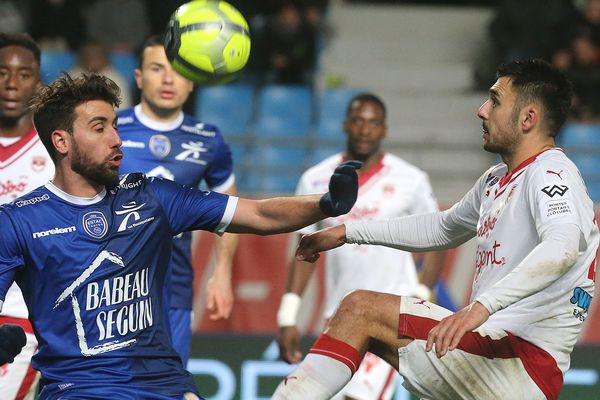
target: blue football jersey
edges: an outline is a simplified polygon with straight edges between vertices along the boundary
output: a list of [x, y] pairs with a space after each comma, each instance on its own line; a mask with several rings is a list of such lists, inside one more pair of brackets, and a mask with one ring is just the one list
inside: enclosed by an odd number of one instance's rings
[[[234, 180], [231, 151], [217, 128], [213, 125], [198, 123], [192, 116], [182, 113], [178, 119], [170, 123], [159, 123], [150, 119], [141, 112], [141, 105], [118, 112], [118, 130], [123, 142], [122, 149], [124, 155], [120, 173], [142, 172], [149, 176], [157, 176], [172, 180], [181, 184], [198, 187], [203, 180], [209, 189], [219, 192], [226, 190], [233, 184]], [[191, 263], [191, 233], [187, 232], [175, 238], [173, 242], [172, 265], [173, 270], [172, 277], [171, 307], [176, 308], [191, 309], [193, 293], [193, 271]]]
[[33, 359], [33, 366], [41, 371], [43, 388], [41, 398], [71, 398], [68, 393], [84, 398], [124, 398], [164, 399], [179, 398], [186, 392], [196, 392], [191, 376], [185, 369], [170, 343], [167, 313], [168, 308], [169, 262], [171, 254], [171, 237], [185, 231], [200, 229], [222, 233], [231, 220], [238, 198], [177, 184], [160, 178], [148, 178], [141, 174], [129, 174], [121, 177], [118, 186], [104, 191], [90, 200], [70, 196], [49, 183], [0, 208], [0, 300], [4, 298], [10, 284], [15, 279], [22, 290], [40, 349]]

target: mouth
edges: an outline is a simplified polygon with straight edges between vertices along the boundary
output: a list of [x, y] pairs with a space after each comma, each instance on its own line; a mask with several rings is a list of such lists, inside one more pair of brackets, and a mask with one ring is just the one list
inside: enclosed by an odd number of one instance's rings
[[121, 163], [123, 157], [123, 153], [119, 152], [109, 159], [109, 163], [113, 166], [118, 167], [122, 164]]
[[15, 109], [19, 106], [20, 102], [21, 101], [17, 99], [3, 98], [1, 100], [4, 105], [5, 108], [10, 109]]
[[489, 135], [489, 131], [488, 127], [484, 124], [482, 124], [482, 135], [485, 136]]
[[164, 99], [170, 99], [174, 98], [175, 94], [175, 92], [167, 90], [163, 90], [161, 91], [160, 92], [160, 97]]

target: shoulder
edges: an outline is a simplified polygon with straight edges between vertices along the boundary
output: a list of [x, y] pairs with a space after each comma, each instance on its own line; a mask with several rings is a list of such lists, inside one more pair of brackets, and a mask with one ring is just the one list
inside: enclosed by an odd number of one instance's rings
[[329, 178], [335, 169], [343, 160], [343, 153], [338, 153], [333, 155], [332, 155], [323, 160], [309, 168], [302, 174], [302, 179], [319, 179], [325, 176], [325, 177]]
[[221, 134], [217, 126], [212, 124], [198, 121], [192, 116], [188, 114], [184, 114], [184, 119], [182, 124], [179, 129], [184, 132], [204, 138], [212, 138], [221, 139]]
[[46, 187], [42, 186], [24, 195], [17, 198], [11, 202], [0, 206], [0, 211], [12, 214], [24, 212], [26, 213], [33, 212], [41, 207], [45, 207], [51, 198]]
[[531, 166], [529, 176], [545, 182], [555, 182], [553, 181], [562, 182], [574, 179], [579, 179], [579, 173], [577, 168], [574, 163], [570, 160], [562, 150], [558, 149], [551, 149], [539, 155]]
[[136, 120], [134, 109], [135, 108], [131, 107], [117, 112], [117, 126], [120, 126], [119, 127], [133, 124]]

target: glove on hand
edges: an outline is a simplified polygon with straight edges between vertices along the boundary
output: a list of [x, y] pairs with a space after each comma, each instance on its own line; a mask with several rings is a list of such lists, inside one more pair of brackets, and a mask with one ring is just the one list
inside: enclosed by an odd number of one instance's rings
[[20, 326], [12, 324], [5, 324], [0, 327], [0, 365], [13, 362], [15, 357], [19, 354], [26, 343], [26, 336], [24, 331]]
[[322, 212], [329, 217], [333, 217], [348, 213], [356, 202], [358, 189], [358, 177], [356, 170], [361, 168], [362, 162], [354, 160], [348, 160], [338, 166], [330, 179], [329, 186], [329, 192], [323, 195], [320, 200], [319, 205]]

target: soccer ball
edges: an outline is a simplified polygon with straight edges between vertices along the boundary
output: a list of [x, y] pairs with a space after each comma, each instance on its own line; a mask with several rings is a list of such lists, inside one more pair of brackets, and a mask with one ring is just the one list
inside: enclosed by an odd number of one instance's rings
[[173, 14], [168, 23], [165, 35], [164, 45], [167, 56], [174, 69], [185, 77], [197, 83], [203, 84], [210, 83], [223, 83], [234, 79], [236, 75], [246, 64], [249, 58], [251, 43], [248, 24], [240, 12], [227, 2], [216, 0], [194, 0], [180, 6]]

